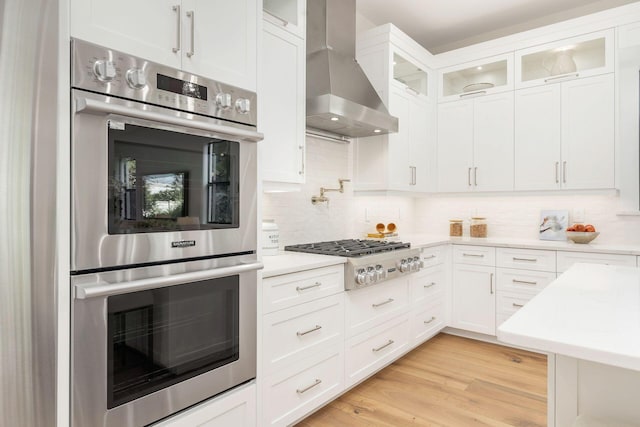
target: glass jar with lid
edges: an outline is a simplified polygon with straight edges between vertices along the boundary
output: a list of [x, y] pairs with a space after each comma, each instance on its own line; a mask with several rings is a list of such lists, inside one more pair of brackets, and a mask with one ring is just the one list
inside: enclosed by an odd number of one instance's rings
[[459, 219], [451, 219], [450, 221], [449, 219], [450, 225], [450, 236], [453, 237], [461, 237], [463, 234], [463, 220]]
[[487, 238], [487, 223], [486, 218], [482, 217], [472, 217], [470, 224], [470, 236], [474, 238]]

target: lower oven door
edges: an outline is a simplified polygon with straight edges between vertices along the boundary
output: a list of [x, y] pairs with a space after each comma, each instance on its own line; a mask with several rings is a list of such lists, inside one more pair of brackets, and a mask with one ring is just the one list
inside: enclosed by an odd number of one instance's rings
[[254, 378], [256, 373], [256, 295], [257, 269], [262, 268], [260, 263], [251, 262], [234, 265], [218, 265], [209, 270], [187, 271], [195, 267], [178, 264], [72, 277], [75, 296], [73, 303], [72, 385], [73, 399], [73, 426], [135, 427], [147, 425]]
[[134, 266], [252, 252], [257, 246], [257, 142], [262, 136], [250, 127], [215, 119], [73, 89], [72, 125], [72, 271], [84, 272], [121, 266]]

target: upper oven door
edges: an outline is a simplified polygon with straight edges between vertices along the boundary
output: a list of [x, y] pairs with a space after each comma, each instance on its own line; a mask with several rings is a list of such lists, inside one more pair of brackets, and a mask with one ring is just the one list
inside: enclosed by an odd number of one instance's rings
[[72, 271], [81, 271], [252, 252], [257, 247], [256, 194], [257, 178], [256, 143], [262, 136], [242, 125], [235, 125], [195, 115], [100, 95], [73, 90], [74, 110], [72, 126]]

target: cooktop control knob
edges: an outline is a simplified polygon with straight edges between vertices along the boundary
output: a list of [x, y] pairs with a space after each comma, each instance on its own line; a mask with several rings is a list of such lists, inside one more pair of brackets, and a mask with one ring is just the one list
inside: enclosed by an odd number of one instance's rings
[[409, 265], [407, 261], [407, 259], [403, 259], [399, 261], [398, 260], [397, 266], [398, 270], [402, 273], [409, 271]]
[[370, 266], [367, 269], [368, 283], [374, 283], [378, 280], [377, 279], [376, 273], [374, 267]]
[[419, 256], [415, 256], [413, 259], [415, 271], [419, 271], [422, 267], [423, 269], [423, 263]]
[[140, 89], [144, 88], [147, 84], [147, 80], [143, 70], [136, 68], [132, 68], [127, 71], [126, 75], [126, 79], [129, 86], [134, 89]]
[[116, 70], [114, 61], [99, 60], [94, 63], [93, 70], [96, 77], [101, 81], [105, 82], [109, 82], [113, 80], [116, 76]]
[[386, 277], [386, 272], [383, 267], [383, 266], [379, 264], [375, 266], [376, 280], [377, 281], [384, 280]]
[[231, 107], [232, 103], [232, 98], [230, 94], [221, 92], [216, 95], [215, 102], [217, 107], [223, 110], [225, 110]]
[[368, 276], [365, 270], [363, 269], [359, 269], [356, 274], [356, 278], [355, 279], [357, 284], [359, 285], [363, 285], [367, 284], [367, 278]]
[[251, 110], [251, 103], [249, 99], [244, 98], [240, 98], [236, 100], [235, 107], [237, 112], [241, 114], [248, 114]]

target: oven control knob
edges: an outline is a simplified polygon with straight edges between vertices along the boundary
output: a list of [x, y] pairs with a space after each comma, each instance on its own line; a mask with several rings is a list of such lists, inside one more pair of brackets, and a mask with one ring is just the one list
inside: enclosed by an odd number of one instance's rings
[[105, 82], [109, 82], [113, 80], [116, 76], [116, 70], [114, 61], [99, 60], [94, 63], [93, 70], [96, 77], [101, 81]]
[[147, 80], [143, 70], [136, 68], [132, 68], [127, 71], [126, 75], [126, 79], [129, 86], [134, 89], [140, 89], [144, 88], [147, 84]]
[[408, 263], [406, 259], [403, 259], [397, 263], [397, 267], [400, 272], [403, 273], [407, 272], [409, 269], [410, 268]]
[[415, 267], [415, 271], [419, 271], [422, 267], [423, 269], [423, 262], [418, 255], [413, 258], [414, 265]]
[[244, 98], [240, 98], [236, 100], [235, 105], [236, 111], [241, 114], [248, 114], [251, 110], [251, 101], [248, 99]]
[[365, 270], [360, 268], [357, 272], [355, 280], [358, 285], [365, 285], [368, 283], [367, 280], [368, 276]]
[[371, 266], [367, 268], [367, 275], [368, 283], [375, 283], [377, 280], [377, 276], [374, 267], [371, 267]]
[[216, 95], [215, 102], [217, 107], [223, 110], [225, 110], [231, 107], [232, 103], [232, 98], [230, 94], [221, 92]]
[[376, 277], [376, 281], [378, 281], [386, 279], [386, 272], [383, 267], [382, 265], [378, 264], [375, 268]]

